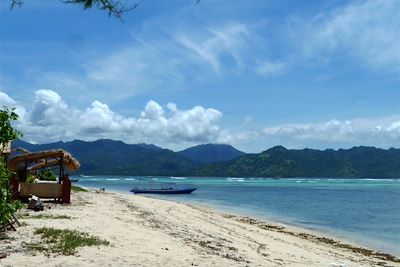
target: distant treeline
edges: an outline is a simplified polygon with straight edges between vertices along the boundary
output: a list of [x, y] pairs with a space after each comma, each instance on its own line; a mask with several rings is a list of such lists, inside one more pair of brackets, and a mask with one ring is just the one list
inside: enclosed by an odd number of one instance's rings
[[342, 149], [336, 150], [331, 149], [323, 150], [305, 149], [299, 150], [287, 149], [281, 146], [277, 146], [257, 154], [246, 154], [228, 145], [222, 145], [212, 144], [196, 146], [183, 151], [177, 152], [146, 144], [126, 144], [120, 141], [102, 140], [88, 142], [76, 140], [69, 142], [59, 142], [48, 144], [36, 145], [17, 140], [13, 142], [13, 147], [23, 147], [31, 151], [61, 148], [70, 152], [79, 160], [82, 166], [78, 173], [93, 175], [129, 175], [136, 176], [145, 175], [196, 176], [249, 177], [315, 177], [350, 178], [400, 178], [400, 149], [393, 148], [386, 150], [373, 147], [356, 147], [346, 150]]

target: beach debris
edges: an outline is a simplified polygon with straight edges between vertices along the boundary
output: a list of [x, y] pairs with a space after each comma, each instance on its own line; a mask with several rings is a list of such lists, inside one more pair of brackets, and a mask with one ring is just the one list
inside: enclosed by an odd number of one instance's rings
[[331, 262], [331, 266], [336, 267], [347, 267], [348, 265], [343, 263], [339, 263]]
[[42, 211], [44, 210], [44, 206], [41, 200], [37, 196], [33, 195], [31, 198], [27, 208], [29, 209], [33, 209], [35, 211]]

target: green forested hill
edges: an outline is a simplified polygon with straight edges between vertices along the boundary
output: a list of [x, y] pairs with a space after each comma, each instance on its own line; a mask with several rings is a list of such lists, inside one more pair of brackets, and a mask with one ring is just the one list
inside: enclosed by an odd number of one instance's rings
[[[36, 151], [60, 148], [66, 150], [79, 160], [82, 165], [78, 173], [89, 174], [122, 175], [179, 175], [192, 169], [200, 165], [200, 161], [211, 162], [216, 162], [233, 158], [244, 153], [239, 151], [228, 145], [218, 145], [210, 144], [206, 145], [200, 149], [197, 147], [180, 152], [175, 152], [149, 144], [128, 144], [118, 141], [103, 139], [91, 142], [76, 140], [68, 142], [59, 142], [47, 144], [32, 144], [19, 140], [13, 142], [13, 147], [22, 147], [31, 151]], [[191, 154], [186, 157], [185, 153]]]
[[[120, 141], [100, 140], [89, 142], [76, 140], [71, 142], [59, 142], [50, 144], [38, 145], [30, 144], [19, 140], [13, 143], [14, 148], [20, 146], [32, 151], [61, 148], [70, 152], [82, 163], [79, 173], [88, 174], [123, 175], [135, 175], [208, 176], [243, 177], [331, 177], [354, 178], [400, 178], [400, 149], [393, 148], [386, 150], [373, 147], [355, 147], [347, 150], [341, 149], [337, 150], [329, 149], [323, 151], [310, 149], [294, 150], [289, 150], [281, 146], [277, 146], [257, 154], [245, 154], [230, 146], [222, 145], [208, 145], [198, 146], [179, 152], [175, 152], [152, 145], [140, 144], [134, 145], [126, 144]], [[228, 161], [225, 159], [236, 157]]]
[[322, 151], [309, 149], [295, 150], [288, 150], [281, 146], [277, 146], [258, 154], [249, 154], [227, 162], [209, 164], [201, 166], [191, 171], [190, 174], [196, 176], [203, 176], [266, 177], [327, 177], [350, 178], [400, 178], [400, 149], [393, 149], [385, 150], [372, 147], [356, 147], [346, 150], [341, 149], [336, 151], [331, 149]]
[[180, 155], [190, 159], [195, 162], [203, 164], [204, 163], [209, 163], [226, 161], [245, 155], [245, 153], [236, 149], [230, 145], [222, 144], [201, 144], [203, 145], [198, 145], [184, 150], [176, 153]]
[[127, 175], [172, 175], [178, 172], [186, 171], [198, 165], [190, 160], [181, 156], [170, 150], [157, 147], [153, 145], [139, 144], [127, 144], [120, 141], [116, 141], [103, 139], [91, 142], [76, 140], [69, 142], [59, 142], [48, 144], [37, 145], [31, 144], [21, 141], [13, 141], [13, 147], [23, 147], [31, 151], [35, 151], [59, 148], [67, 150], [69, 152], [80, 161], [81, 167], [78, 173], [88, 174]]

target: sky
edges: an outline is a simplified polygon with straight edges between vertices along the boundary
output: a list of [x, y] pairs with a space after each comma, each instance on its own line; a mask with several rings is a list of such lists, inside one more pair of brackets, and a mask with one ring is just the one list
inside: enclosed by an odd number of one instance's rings
[[106, 12], [96, 9], [87, 10], [55, 0], [26, 0], [22, 6], [10, 10], [10, 1], [2, 0], [0, 4], [0, 106], [16, 107], [20, 119], [13, 125], [24, 134], [23, 140], [34, 143], [45, 143], [78, 139], [89, 141], [105, 138], [132, 143], [151, 143], [176, 151], [202, 143], [219, 143], [230, 144], [243, 151], [257, 153], [277, 145], [293, 148], [337, 149], [363, 145], [387, 148], [400, 146], [400, 0], [353, 1], [265, 0], [242, 1], [228, 0], [181, 0], [159, 1], [153, 0], [125, 1], [129, 3], [139, 3], [139, 7], [123, 15], [123, 20], [108, 17]]

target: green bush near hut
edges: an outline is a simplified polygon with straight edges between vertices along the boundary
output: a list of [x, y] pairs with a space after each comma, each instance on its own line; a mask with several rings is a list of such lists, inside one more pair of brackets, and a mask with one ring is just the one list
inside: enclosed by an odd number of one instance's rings
[[57, 177], [52, 170], [48, 168], [48, 169], [43, 170], [38, 176], [38, 177], [40, 180], [49, 181], [56, 181], [57, 179]]
[[73, 192], [87, 192], [87, 190], [81, 187], [77, 186], [72, 186], [71, 189]]
[[[14, 213], [22, 207], [20, 203], [15, 201], [11, 200], [10, 186], [9, 183], [10, 173], [6, 167], [2, 157], [0, 160], [0, 229], [8, 223], [13, 213]], [[11, 127], [11, 122], [18, 119], [18, 115], [13, 111], [16, 109], [8, 109], [7, 107], [3, 107], [0, 111], [0, 144], [2, 154], [3, 150], [7, 146], [9, 142], [18, 138], [22, 136], [22, 134]]]

